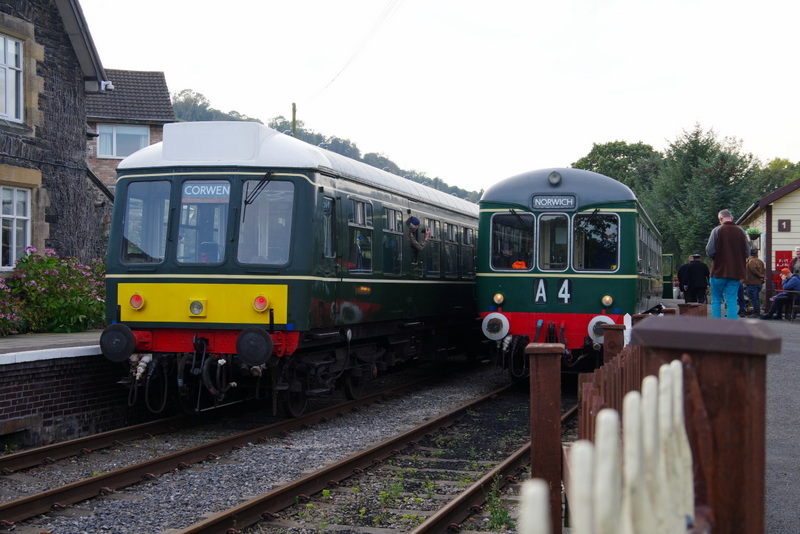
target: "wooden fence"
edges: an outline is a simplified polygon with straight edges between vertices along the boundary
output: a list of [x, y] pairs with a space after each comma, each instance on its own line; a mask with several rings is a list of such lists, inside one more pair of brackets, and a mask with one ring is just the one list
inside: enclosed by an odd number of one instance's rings
[[[624, 328], [607, 327], [605, 345], [614, 355], [599, 370], [581, 383], [580, 441], [593, 439], [603, 432], [611, 442], [619, 443], [620, 439], [614, 430], [603, 430], [614, 423], [603, 422], [613, 410], [625, 413], [630, 393], [657, 386], [651, 385], [664, 368], [682, 370], [678, 394], [685, 413], [685, 429], [692, 457], [695, 524], [674, 526], [670, 531], [656, 528], [655, 532], [710, 532], [714, 532], [758, 534], [764, 532], [764, 494], [766, 391], [766, 355], [780, 352], [780, 338], [764, 325], [756, 322], [705, 319], [706, 305], [693, 305], [681, 310], [681, 316], [634, 319], [630, 345], [617, 351]], [[529, 497], [547, 491], [547, 529], [561, 533], [561, 480], [565, 481], [571, 511], [588, 506], [582, 500], [579, 505], [570, 498], [571, 463], [562, 464], [559, 417], [560, 403], [552, 400], [560, 398], [560, 344], [531, 344], [526, 350], [531, 359], [531, 451], [532, 477], [542, 479], [524, 490]], [[624, 472], [612, 475], [617, 464], [614, 454], [603, 453], [612, 446], [597, 447], [598, 461], [593, 478], [623, 488]], [[523, 534], [550, 534], [541, 524], [531, 525], [526, 514], [519, 531]], [[673, 447], [667, 456], [680, 464]], [[674, 508], [661, 498], [656, 506]], [[615, 532], [643, 532], [625, 527]], [[634, 424], [625, 415], [624, 428]], [[653, 424], [652, 417], [645, 417], [642, 424]], [[580, 445], [571, 454], [584, 455]], [[607, 532], [595, 524], [593, 533]], [[670, 496], [681, 492], [670, 486]], [[628, 445], [634, 439], [624, 432]], [[576, 486], [585, 489], [585, 481]], [[605, 496], [597, 501], [602, 506]], [[649, 476], [652, 466], [644, 473]]]

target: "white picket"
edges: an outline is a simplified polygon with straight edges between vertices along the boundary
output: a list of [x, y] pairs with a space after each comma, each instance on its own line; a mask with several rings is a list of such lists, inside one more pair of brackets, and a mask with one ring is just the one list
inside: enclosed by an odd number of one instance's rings
[[[573, 534], [685, 534], [687, 525], [692, 523], [694, 504], [692, 459], [685, 427], [682, 366], [679, 361], [661, 366], [658, 378], [649, 375], [642, 381], [642, 393], [629, 392], [623, 400], [623, 430], [620, 434], [619, 413], [610, 409], [601, 410], [596, 419], [596, 444], [586, 440], [575, 441], [570, 450], [570, 479], [567, 484]], [[547, 534], [550, 530], [548, 484], [537, 479], [525, 483], [521, 494], [519, 534]]]

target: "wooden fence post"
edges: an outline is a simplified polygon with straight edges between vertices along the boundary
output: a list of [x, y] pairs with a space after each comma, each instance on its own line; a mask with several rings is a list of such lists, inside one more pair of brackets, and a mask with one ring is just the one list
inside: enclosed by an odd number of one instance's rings
[[606, 364], [618, 355], [624, 347], [624, 332], [627, 327], [623, 324], [600, 324], [603, 332], [603, 363]]
[[[707, 414], [707, 428], [697, 428], [693, 425], [686, 425], [695, 462], [695, 482], [698, 478], [697, 465], [704, 466], [710, 478], [700, 495], [706, 492], [709, 502], [696, 502], [695, 506], [710, 505], [716, 518], [714, 531], [736, 534], [763, 534], [765, 526], [765, 437], [766, 415], [766, 355], [781, 352], [781, 338], [766, 325], [755, 321], [723, 320], [687, 315], [675, 317], [654, 318], [637, 325], [632, 331], [631, 342], [642, 347], [644, 375], [657, 375], [660, 366], [687, 354], [691, 356], [692, 372], [696, 375], [700, 399], [687, 399], [686, 403], [701, 402]], [[688, 389], [684, 383], [685, 398]]]
[[531, 469], [531, 477], [544, 479], [550, 487], [551, 522], [554, 534], [562, 534], [561, 470], [561, 372], [561, 358], [566, 345], [554, 343], [531, 343], [526, 348], [526, 352], [529, 356], [530, 384]]

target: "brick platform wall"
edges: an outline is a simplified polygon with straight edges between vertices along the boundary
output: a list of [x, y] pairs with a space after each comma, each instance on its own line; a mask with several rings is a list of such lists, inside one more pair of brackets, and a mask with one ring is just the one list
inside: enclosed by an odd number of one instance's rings
[[0, 453], [4, 447], [37, 446], [105, 431], [144, 421], [147, 416], [140, 410], [132, 410], [127, 407], [127, 388], [117, 383], [125, 374], [125, 369], [98, 355], [44, 360], [4, 365], [0, 367]]

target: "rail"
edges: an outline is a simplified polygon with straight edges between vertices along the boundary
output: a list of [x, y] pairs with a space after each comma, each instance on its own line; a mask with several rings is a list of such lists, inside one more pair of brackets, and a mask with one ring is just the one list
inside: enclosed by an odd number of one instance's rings
[[[766, 384], [766, 355], [780, 352], [781, 338], [760, 322], [718, 320], [684, 314], [677, 317], [653, 317], [635, 323], [631, 333], [632, 343], [584, 384], [582, 410], [592, 417], [581, 417], [579, 440], [615, 432], [602, 429], [603, 423], [588, 424], [608, 407], [623, 408], [627, 394], [639, 388], [631, 386], [638, 373], [638, 385], [659, 374], [663, 366], [683, 368], [680, 392], [685, 412], [685, 429], [688, 439], [693, 470], [695, 525], [677, 527], [683, 532], [716, 532], [757, 534], [764, 532]], [[548, 525], [528, 525], [527, 519], [522, 522], [527, 530], [519, 529], [522, 534], [553, 532], [561, 533], [561, 481], [564, 477], [569, 503], [571, 462], [562, 465], [562, 445], [533, 421], [546, 425], [551, 420], [550, 407], [560, 371], [557, 356], [562, 347], [556, 344], [530, 344], [526, 350], [531, 359], [531, 426], [537, 430], [531, 441], [532, 476], [546, 482], [525, 490], [527, 498], [542, 498], [542, 488], [547, 487], [546, 506], [541, 501], [524, 506], [549, 510]], [[598, 451], [600, 463], [594, 480], [608, 482], [611, 477], [621, 490], [624, 474], [611, 475], [616, 460]], [[673, 450], [664, 469], [675, 469], [677, 453]], [[663, 499], [652, 508], [666, 511]], [[669, 487], [668, 494], [674, 497], [681, 491]], [[595, 524], [594, 533], [608, 532]], [[588, 505], [571, 503], [571, 508]], [[624, 426], [631, 425], [626, 415]]]

